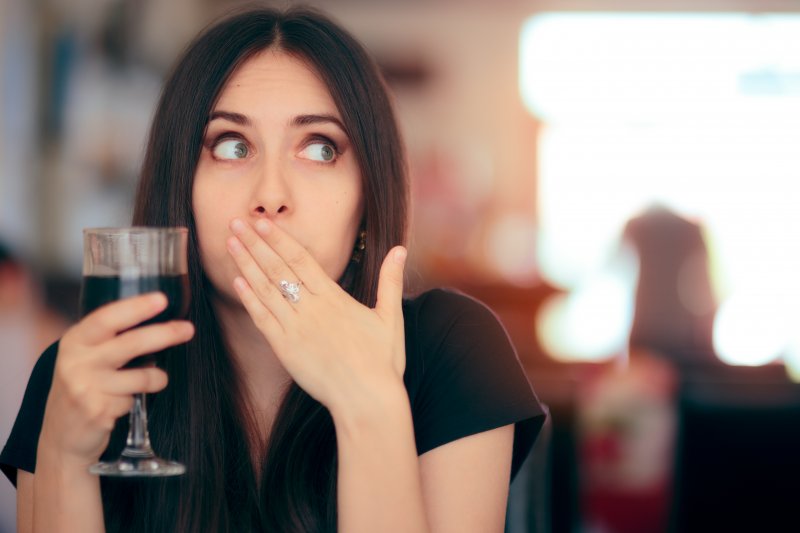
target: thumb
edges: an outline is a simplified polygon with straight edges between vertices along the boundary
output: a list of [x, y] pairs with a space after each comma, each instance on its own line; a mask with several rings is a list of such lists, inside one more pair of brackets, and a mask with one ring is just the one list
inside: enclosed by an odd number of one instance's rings
[[396, 246], [388, 253], [383, 262], [381, 267], [378, 285], [377, 294], [376, 310], [381, 317], [386, 318], [392, 317], [398, 314], [402, 315], [403, 278], [405, 262], [407, 255], [407, 250], [401, 246]]

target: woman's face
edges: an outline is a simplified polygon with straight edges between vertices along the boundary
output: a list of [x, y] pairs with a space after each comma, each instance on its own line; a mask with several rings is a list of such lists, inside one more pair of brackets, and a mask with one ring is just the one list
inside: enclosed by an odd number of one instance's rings
[[193, 207], [203, 265], [207, 275], [221, 295], [237, 300], [231, 281], [240, 273], [226, 250], [226, 241], [232, 234], [228, 225], [235, 217], [252, 224], [258, 219], [268, 218], [286, 231], [308, 250], [332, 279], [340, 279], [351, 257], [363, 210], [363, 198], [360, 173], [350, 141], [343, 128], [341, 118], [325, 84], [303, 62], [284, 53], [267, 50], [251, 58], [236, 71], [226, 85], [210, 117], [193, 185]]

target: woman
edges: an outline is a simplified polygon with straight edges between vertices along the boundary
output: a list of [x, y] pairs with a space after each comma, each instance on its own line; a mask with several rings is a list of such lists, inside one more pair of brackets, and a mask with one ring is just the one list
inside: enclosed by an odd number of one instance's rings
[[[387, 94], [375, 67], [356, 40], [321, 15], [303, 10], [277, 11], [262, 9], [236, 15], [208, 29], [189, 47], [167, 82], [155, 116], [135, 206], [134, 225], [187, 225], [193, 302], [189, 320], [126, 330], [159, 312], [165, 304], [162, 294], [148, 295], [115, 302], [88, 315], [42, 356], [32, 376], [18, 422], [0, 461], [12, 481], [16, 474], [21, 531], [415, 531], [502, 531], [509, 481], [530, 449], [544, 416], [503, 330], [489, 310], [467, 297], [436, 290], [408, 300], [402, 300], [407, 182], [400, 139]], [[186, 463], [186, 476], [145, 482], [100, 481], [85, 470], [103, 454], [114, 457], [121, 448], [132, 393], [151, 392], [150, 432], [159, 454]], [[130, 358], [162, 350], [159, 368], [119, 370]]]

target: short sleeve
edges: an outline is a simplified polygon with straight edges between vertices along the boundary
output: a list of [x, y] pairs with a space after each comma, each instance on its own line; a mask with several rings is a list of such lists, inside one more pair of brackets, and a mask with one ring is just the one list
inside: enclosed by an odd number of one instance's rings
[[419, 454], [464, 437], [515, 423], [514, 450], [512, 460], [512, 480], [528, 454], [544, 422], [545, 415], [505, 330], [495, 315], [483, 304], [467, 296], [450, 291], [436, 290], [421, 296], [411, 317], [415, 331], [410, 340], [414, 343], [416, 382], [412, 401], [417, 449]]
[[52, 382], [55, 362], [58, 346], [57, 342], [52, 345], [40, 356], [33, 370], [26, 389], [20, 409], [8, 440], [0, 454], [0, 469], [16, 487], [17, 470], [21, 469], [31, 473], [35, 471], [37, 447], [42, 425], [47, 399]]

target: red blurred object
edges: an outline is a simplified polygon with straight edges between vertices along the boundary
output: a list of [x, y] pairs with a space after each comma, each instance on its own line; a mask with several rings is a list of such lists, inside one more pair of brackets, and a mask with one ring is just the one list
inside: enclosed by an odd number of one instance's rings
[[671, 501], [671, 490], [669, 484], [665, 482], [646, 489], [640, 488], [629, 491], [618, 491], [607, 489], [590, 491], [584, 494], [583, 505], [584, 505], [586, 530], [613, 533], [659, 533], [667, 531], [669, 510]]
[[610, 366], [590, 376], [582, 385], [579, 397], [579, 449], [581, 468], [581, 495], [583, 527], [586, 531], [608, 533], [667, 532], [672, 501], [674, 453], [676, 436], [675, 373], [671, 365], [662, 358], [639, 351], [632, 353], [628, 367]]

